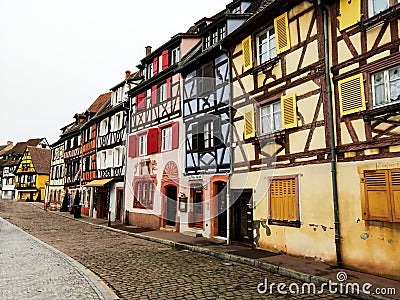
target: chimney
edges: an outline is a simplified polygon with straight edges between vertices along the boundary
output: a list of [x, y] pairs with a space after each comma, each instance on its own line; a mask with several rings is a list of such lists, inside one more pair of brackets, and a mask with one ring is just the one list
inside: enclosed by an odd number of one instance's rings
[[7, 145], [9, 145], [13, 146], [13, 142], [11, 141], [7, 141]]
[[150, 53], [151, 54], [152, 47], [151, 46], [147, 46], [145, 47], [146, 51], [146, 55], [147, 57]]
[[125, 73], [125, 78], [128, 79], [130, 77], [131, 73], [129, 70], [126, 70]]

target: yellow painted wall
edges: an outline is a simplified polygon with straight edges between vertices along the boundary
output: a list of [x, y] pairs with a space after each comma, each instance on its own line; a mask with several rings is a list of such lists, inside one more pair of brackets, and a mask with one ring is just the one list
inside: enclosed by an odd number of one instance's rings
[[361, 199], [363, 198], [359, 172], [368, 169], [373, 169], [400, 168], [400, 164], [399, 159], [382, 159], [371, 162], [338, 163], [338, 170], [339, 204], [342, 241], [342, 253], [343, 261], [345, 265], [364, 270], [368, 272], [385, 275], [400, 277], [400, 261], [399, 257], [400, 241], [400, 224], [396, 223], [382, 222], [374, 222], [362, 220], [362, 216]]

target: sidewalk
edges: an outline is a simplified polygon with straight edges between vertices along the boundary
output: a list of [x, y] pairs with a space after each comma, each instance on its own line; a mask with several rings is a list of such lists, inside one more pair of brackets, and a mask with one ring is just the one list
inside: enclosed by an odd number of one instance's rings
[[[107, 227], [108, 222], [104, 219], [95, 219], [84, 216], [80, 219], [75, 220], [103, 227], [139, 238], [161, 243], [167, 245], [216, 257], [228, 261], [245, 264], [271, 272], [300, 280], [304, 282], [314, 283], [318, 286], [324, 283], [335, 282], [340, 283], [337, 278], [339, 273], [348, 277], [342, 284], [358, 283], [360, 289], [360, 293], [351, 294], [356, 298], [363, 299], [400, 299], [400, 282], [381, 277], [346, 269], [334, 267], [327, 264], [314, 261], [309, 259], [293, 257], [287, 255], [274, 253], [258, 249], [254, 249], [240, 245], [229, 245], [228, 247], [224, 241], [200, 237], [193, 237], [175, 232], [142, 228], [135, 226], [116, 223], [112, 223], [112, 227]], [[54, 213], [73, 219], [73, 215], [66, 213], [62, 213], [55, 211]], [[367, 293], [361, 292], [364, 285]], [[381, 297], [376, 294], [381, 291]], [[324, 288], [328, 291], [328, 285]], [[393, 289], [395, 289], [395, 295], [393, 295]], [[386, 293], [386, 296], [382, 296], [382, 293]]]
[[86, 299], [90, 300], [113, 299], [119, 298], [95, 275], [76, 261], [50, 246], [41, 241], [1, 218], [0, 219], [0, 299], [10, 300], [41, 299]]

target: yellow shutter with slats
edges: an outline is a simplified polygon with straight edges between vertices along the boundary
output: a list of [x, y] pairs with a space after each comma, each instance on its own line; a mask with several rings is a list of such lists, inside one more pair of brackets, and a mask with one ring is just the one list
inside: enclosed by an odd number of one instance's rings
[[274, 19], [274, 27], [276, 38], [276, 50], [277, 54], [281, 53], [290, 49], [291, 48], [290, 37], [289, 31], [288, 16], [287, 12]]
[[244, 112], [244, 140], [255, 137], [255, 132], [254, 115], [254, 111], [253, 107], [251, 107]]
[[290, 179], [271, 179], [269, 190], [270, 190], [270, 218], [274, 220], [285, 221], [298, 221], [297, 193], [296, 195], [296, 181], [295, 177]]
[[358, 74], [339, 81], [338, 84], [339, 92], [340, 110], [341, 116], [348, 115], [353, 113], [362, 111], [366, 110], [366, 106], [365, 97], [363, 76], [362, 74]]
[[281, 96], [281, 109], [282, 125], [282, 129], [287, 129], [297, 127], [297, 108], [296, 95], [291, 95]]
[[393, 222], [400, 222], [400, 170], [391, 170], [391, 187], [390, 185], [391, 192], [391, 196], [392, 216]]
[[365, 177], [365, 211], [363, 217], [364, 219], [368, 220], [391, 221], [391, 208], [389, 186], [388, 184], [389, 180], [388, 172], [385, 170], [377, 170], [375, 171], [365, 171], [364, 175]]
[[338, 17], [340, 25], [339, 27], [341, 31], [352, 26], [360, 22], [362, 14], [361, 13], [361, 0], [340, 0], [340, 14]]
[[242, 48], [243, 66], [245, 72], [253, 67], [252, 48], [251, 36], [248, 36], [247, 38], [242, 41]]

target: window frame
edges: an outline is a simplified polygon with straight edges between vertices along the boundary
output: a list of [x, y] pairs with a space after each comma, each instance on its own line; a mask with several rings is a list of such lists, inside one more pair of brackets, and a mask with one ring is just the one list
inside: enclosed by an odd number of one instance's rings
[[172, 150], [172, 126], [169, 126], [161, 128], [161, 152], [164, 152]]
[[149, 178], [146, 178], [140, 179], [135, 182], [135, 193], [134, 197], [133, 208], [146, 209], [153, 209], [154, 205], [154, 195], [156, 188], [155, 183], [153, 179], [148, 177]]
[[[374, 8], [374, 1], [377, 1], [375, 0], [368, 0], [368, 17], [370, 18], [377, 15], [383, 11], [387, 10], [389, 7], [390, 9], [391, 3], [393, 1], [389, 0], [385, 0], [388, 1], [386, 2], [388, 6], [386, 9], [385, 9], [375, 13]], [[377, 0], [382, 3], [384, 0]]]
[[[261, 65], [270, 60], [276, 57], [277, 57], [276, 36], [275, 30], [273, 25], [271, 25], [259, 33], [255, 36], [256, 52], [257, 57], [256, 59], [257, 65]], [[265, 34], [267, 34], [266, 41], [267, 47], [267, 51], [263, 53], [260, 53], [260, 46], [263, 45], [265, 43], [261, 43], [261, 45], [260, 44], [260, 37]], [[270, 45], [271, 39], [270, 35], [271, 29], [274, 33], [273, 38], [275, 41], [275, 55], [271, 56], [270, 53], [273, 48], [271, 49]], [[267, 58], [263, 61], [262, 62], [261, 56], [265, 54], [267, 54]]]
[[171, 65], [173, 65], [179, 62], [180, 60], [180, 46], [177, 47], [172, 50], [171, 51]]
[[167, 85], [165, 81], [164, 83], [160, 84], [157, 89], [158, 90], [157, 94], [158, 98], [158, 103], [159, 103], [163, 102], [167, 100]]
[[146, 156], [147, 154], [147, 131], [146, 133], [140, 134], [138, 136], [138, 156]]
[[[282, 123], [282, 118], [281, 114], [282, 112], [281, 101], [279, 100], [264, 105], [260, 107], [259, 114], [259, 131], [262, 135], [266, 135], [271, 134], [275, 132], [281, 131], [283, 130]], [[269, 111], [270, 120], [269, 125], [271, 130], [269, 131], [264, 131], [263, 125], [264, 123], [265, 118], [267, 117], [266, 114], [263, 114], [263, 110], [267, 108], [269, 108], [270, 113]], [[280, 125], [280, 128], [275, 128], [275, 119], [274, 117], [278, 112], [274, 110], [274, 105], [277, 105], [275, 104], [279, 104]]]
[[[400, 86], [400, 76], [394, 80], [390, 81], [390, 71], [391, 71], [397, 68], [400, 73], [400, 65], [397, 65], [397, 66], [378, 71], [372, 74], [371, 75], [371, 81], [370, 81], [372, 92], [372, 108], [376, 108], [380, 107], [387, 106], [397, 103], [400, 103], [400, 91], [398, 96], [399, 100], [397, 100], [391, 101], [391, 94], [390, 96], [391, 90], [391, 82], [396, 81], [398, 81]], [[378, 86], [375, 82], [375, 76], [382, 73], [383, 73], [383, 77], [384, 97], [384, 103], [380, 104], [377, 104], [376, 91], [376, 86]]]
[[[299, 177], [298, 175], [292, 175], [288, 176], [274, 176], [268, 177], [268, 194], [267, 192], [268, 198], [268, 223], [272, 225], [284, 226], [300, 228], [301, 226], [300, 208]], [[277, 216], [272, 216], [272, 204], [271, 189], [271, 185], [273, 181], [284, 181], [287, 180], [294, 180], [295, 190], [295, 200], [296, 202], [295, 207], [296, 211], [294, 213], [296, 216], [296, 220], [284, 220], [273, 218]]]

